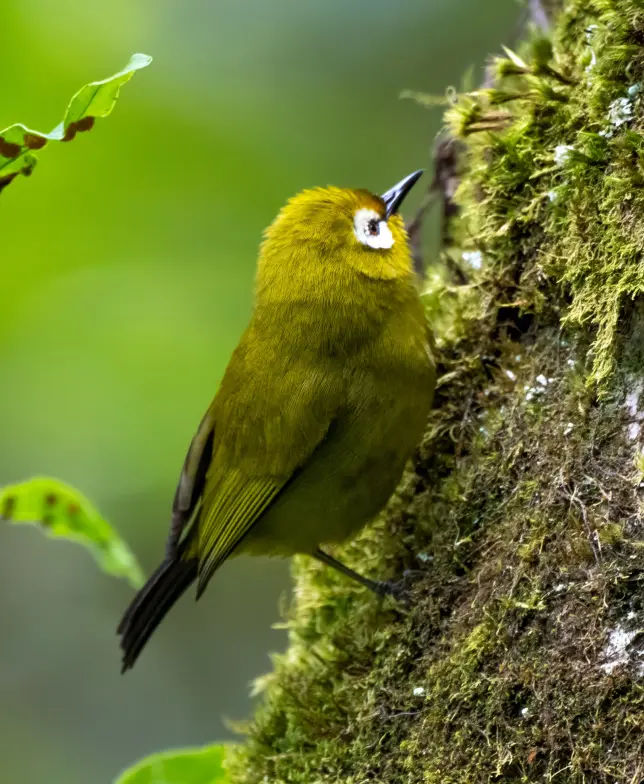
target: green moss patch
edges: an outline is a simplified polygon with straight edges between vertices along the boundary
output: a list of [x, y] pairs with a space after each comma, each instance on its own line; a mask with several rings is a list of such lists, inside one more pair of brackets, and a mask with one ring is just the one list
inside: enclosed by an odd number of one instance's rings
[[264, 700], [249, 728], [247, 742], [231, 763], [235, 781], [313, 784], [317, 782], [435, 784], [500, 781], [637, 782], [644, 778], [644, 500], [640, 421], [644, 430], [644, 321], [638, 299], [644, 280], [644, 168], [644, 4], [621, 0], [573, 0], [560, 15], [551, 40], [538, 38], [495, 62], [495, 87], [460, 97], [448, 112], [448, 124], [464, 143], [464, 177], [457, 197], [462, 211], [451, 227], [450, 266], [459, 265], [467, 285], [451, 285], [446, 271], [437, 272], [427, 293], [428, 315], [437, 328], [441, 376], [426, 436], [402, 485], [383, 518], [342, 549], [344, 560], [376, 577], [406, 577], [410, 606], [378, 600], [307, 558], [296, 561], [296, 600], [286, 616], [291, 646], [259, 684]]

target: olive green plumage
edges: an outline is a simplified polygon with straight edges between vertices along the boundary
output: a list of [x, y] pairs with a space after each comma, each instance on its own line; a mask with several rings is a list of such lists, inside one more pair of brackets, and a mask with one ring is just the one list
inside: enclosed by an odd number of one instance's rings
[[395, 210], [407, 191], [381, 197], [359, 190], [322, 188], [306, 191], [291, 199], [265, 234], [258, 261], [255, 305], [252, 318], [230, 361], [220, 387], [189, 448], [176, 493], [166, 558], [134, 600], [120, 624], [125, 669], [131, 666], [167, 610], [195, 578], [200, 596], [217, 567], [229, 556], [244, 553], [288, 556], [297, 553], [317, 554], [321, 544], [341, 541], [355, 533], [380, 511], [396, 487], [410, 453], [421, 438], [435, 382], [431, 340], [414, 278], [405, 227]]

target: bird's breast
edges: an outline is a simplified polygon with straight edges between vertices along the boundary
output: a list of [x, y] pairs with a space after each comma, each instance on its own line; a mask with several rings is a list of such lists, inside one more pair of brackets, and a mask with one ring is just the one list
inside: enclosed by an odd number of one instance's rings
[[321, 445], [285, 493], [281, 495], [244, 543], [243, 551], [267, 554], [311, 553], [319, 544], [341, 541], [353, 535], [380, 512], [396, 488], [408, 459], [422, 436], [431, 402], [433, 383], [433, 366], [429, 359], [427, 347], [410, 341], [405, 351], [398, 350], [390, 354], [381, 350], [366, 355], [345, 369], [346, 401]]

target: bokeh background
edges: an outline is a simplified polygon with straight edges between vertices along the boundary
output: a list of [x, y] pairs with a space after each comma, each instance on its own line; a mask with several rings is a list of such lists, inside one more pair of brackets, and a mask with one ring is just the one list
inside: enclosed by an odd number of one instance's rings
[[[154, 63], [126, 86], [113, 115], [68, 145], [49, 145], [31, 179], [19, 178], [0, 197], [0, 291], [0, 485], [41, 473], [57, 476], [84, 490], [129, 541], [148, 572], [161, 556], [175, 480], [189, 440], [216, 387], [250, 312], [256, 251], [260, 235], [286, 198], [303, 187], [330, 183], [383, 190], [413, 169], [424, 165], [441, 116], [397, 97], [406, 88], [440, 94], [512, 37], [519, 11], [516, 0], [136, 0], [2, 0], [0, 128], [17, 121], [48, 131], [59, 122], [69, 97], [85, 82], [113, 74], [138, 50], [155, 56]], [[48, 542], [36, 529], [0, 527], [0, 781], [27, 784], [103, 784], [140, 756], [160, 749], [230, 738], [223, 718], [241, 719], [252, 711], [249, 683], [270, 668], [269, 652], [284, 649], [284, 635], [270, 627], [279, 620], [279, 599], [289, 591], [288, 566], [282, 562], [240, 559], [224, 565], [199, 605], [185, 597], [169, 616], [133, 672], [121, 679], [115, 625], [132, 592], [127, 585], [100, 574], [88, 554], [72, 544]]]

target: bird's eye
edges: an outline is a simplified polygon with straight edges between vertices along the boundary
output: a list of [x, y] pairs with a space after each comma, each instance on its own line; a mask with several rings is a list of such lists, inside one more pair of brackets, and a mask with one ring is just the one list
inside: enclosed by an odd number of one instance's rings
[[366, 208], [362, 208], [356, 211], [354, 218], [354, 233], [359, 242], [375, 250], [389, 249], [393, 246], [394, 242], [391, 230], [387, 222], [379, 213], [374, 210]]

